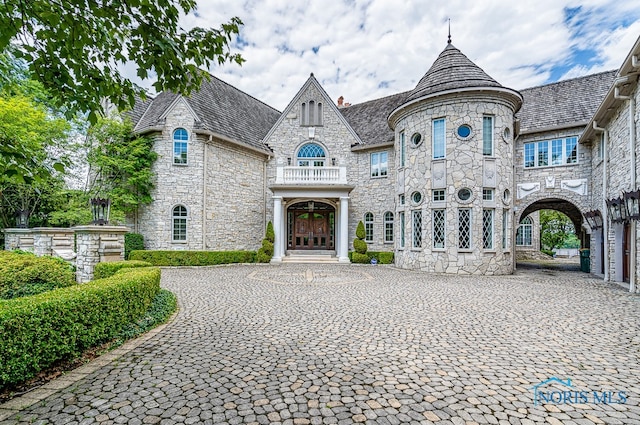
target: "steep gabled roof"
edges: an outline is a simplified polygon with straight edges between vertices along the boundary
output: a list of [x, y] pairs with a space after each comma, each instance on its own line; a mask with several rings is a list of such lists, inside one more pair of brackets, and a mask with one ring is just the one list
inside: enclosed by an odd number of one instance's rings
[[407, 97], [406, 103], [419, 98], [440, 92], [465, 88], [478, 87], [503, 87], [487, 74], [450, 43], [445, 47], [431, 67]]
[[133, 109], [124, 112], [124, 116], [130, 119], [134, 126], [138, 123], [151, 104], [154, 98], [150, 96], [143, 100], [137, 96]]
[[586, 125], [594, 114], [614, 81], [616, 71], [609, 71], [571, 79], [536, 87], [525, 89], [520, 91], [524, 99], [523, 105], [517, 116], [520, 120], [520, 134], [531, 133], [565, 127], [574, 127]]
[[[279, 111], [234, 87], [215, 77], [211, 76], [209, 81], [204, 81], [199, 89], [188, 96], [183, 97], [196, 115], [195, 131], [204, 130], [227, 138], [239, 143], [264, 151], [269, 151], [268, 147], [261, 142], [264, 137], [280, 115]], [[163, 92], [155, 98], [135, 126], [135, 131], [141, 133], [153, 130], [164, 124], [164, 116], [180, 95], [175, 93]]]
[[411, 92], [404, 92], [369, 101], [347, 107], [341, 108], [340, 111], [358, 135], [366, 147], [386, 144], [394, 142], [394, 131], [389, 127], [387, 119], [388, 115], [397, 107], [404, 102], [405, 98]]

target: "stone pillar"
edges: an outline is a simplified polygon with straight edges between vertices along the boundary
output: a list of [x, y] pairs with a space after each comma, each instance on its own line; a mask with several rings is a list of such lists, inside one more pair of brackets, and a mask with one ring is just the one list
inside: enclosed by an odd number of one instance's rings
[[74, 249], [74, 233], [73, 229], [67, 228], [55, 228], [40, 227], [33, 228], [34, 248], [34, 253], [38, 256], [56, 256], [69, 261], [75, 258]]
[[128, 232], [128, 228], [124, 226], [106, 226], [91, 225], [87, 226], [77, 226], [72, 229], [75, 230], [77, 250], [76, 269], [76, 279], [78, 283], [84, 283], [92, 280], [95, 265], [100, 262], [124, 260], [124, 235]]
[[348, 255], [348, 215], [349, 197], [340, 197], [340, 218], [339, 235], [340, 235], [338, 251], [338, 261], [342, 263], [349, 263], [350, 261]]
[[275, 237], [274, 242], [274, 252], [272, 260], [271, 258], [271, 263], [281, 263], [283, 254], [282, 243], [284, 239], [283, 237], [282, 214], [282, 196], [274, 196], [274, 217], [273, 221]]
[[33, 230], [25, 228], [7, 228], [3, 230], [5, 237], [5, 250], [14, 250], [19, 249], [25, 251], [34, 252], [34, 243]]

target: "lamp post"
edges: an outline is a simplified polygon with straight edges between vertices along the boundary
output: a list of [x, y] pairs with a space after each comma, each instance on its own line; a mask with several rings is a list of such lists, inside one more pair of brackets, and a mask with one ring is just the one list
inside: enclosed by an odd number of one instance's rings
[[93, 224], [100, 225], [104, 225], [108, 224], [110, 211], [110, 200], [107, 198], [104, 199], [100, 198], [92, 198], [91, 203], [93, 219]]

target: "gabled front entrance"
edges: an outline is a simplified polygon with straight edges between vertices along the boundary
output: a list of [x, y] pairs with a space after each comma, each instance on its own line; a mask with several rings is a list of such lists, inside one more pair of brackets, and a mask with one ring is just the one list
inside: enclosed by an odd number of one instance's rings
[[333, 250], [335, 247], [335, 210], [333, 206], [323, 203], [310, 201], [296, 204], [289, 207], [287, 213], [287, 250]]

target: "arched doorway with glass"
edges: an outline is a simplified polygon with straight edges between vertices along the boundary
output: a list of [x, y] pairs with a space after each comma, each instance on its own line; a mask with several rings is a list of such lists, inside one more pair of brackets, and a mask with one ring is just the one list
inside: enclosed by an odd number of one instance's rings
[[320, 201], [308, 200], [310, 201], [296, 202], [287, 208], [287, 250], [335, 250], [335, 207], [329, 203]]

